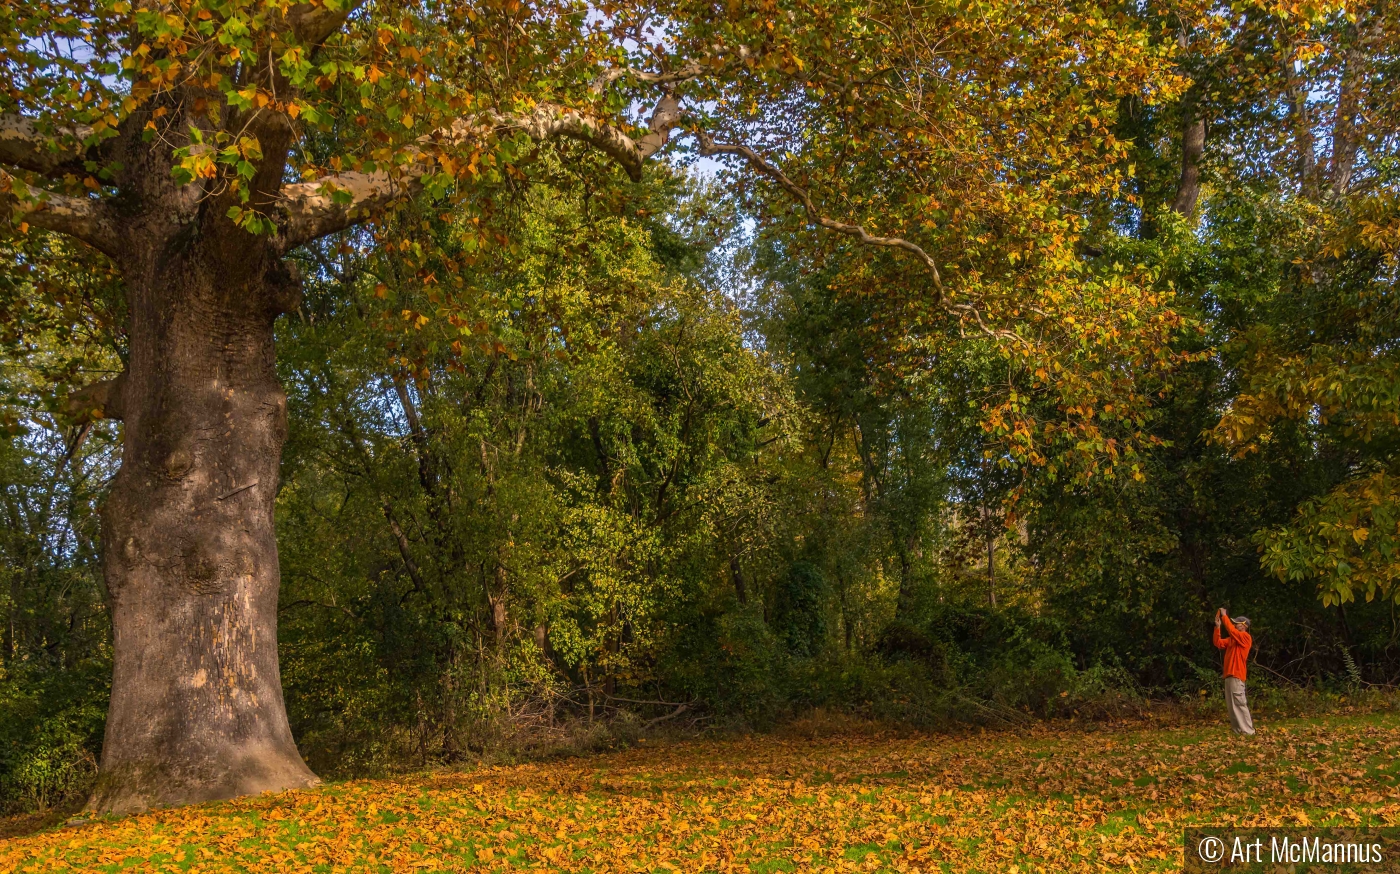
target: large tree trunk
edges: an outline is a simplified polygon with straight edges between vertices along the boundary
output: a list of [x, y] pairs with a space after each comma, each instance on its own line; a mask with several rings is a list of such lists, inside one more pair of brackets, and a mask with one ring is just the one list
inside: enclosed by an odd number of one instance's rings
[[102, 512], [105, 570], [114, 630], [112, 695], [97, 786], [89, 808], [114, 813], [314, 785], [319, 782], [302, 761], [289, 730], [279, 676], [276, 618], [280, 577], [273, 514], [287, 406], [274, 371], [273, 321], [295, 287], [269, 240], [240, 232], [212, 242], [192, 228], [185, 239], [166, 237], [124, 263], [131, 311], [129, 367], [114, 401], [125, 424], [122, 466]]

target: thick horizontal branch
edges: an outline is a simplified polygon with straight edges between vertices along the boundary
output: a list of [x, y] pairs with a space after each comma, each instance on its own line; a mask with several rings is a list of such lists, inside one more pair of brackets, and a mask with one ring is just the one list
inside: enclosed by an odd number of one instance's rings
[[410, 196], [418, 190], [423, 172], [418, 166], [413, 166], [394, 176], [382, 170], [371, 173], [353, 171], [341, 172], [317, 181], [283, 185], [279, 198], [279, 205], [286, 217], [283, 227], [283, 247], [288, 251], [327, 234], [344, 229], [373, 217], [394, 201]]
[[815, 206], [808, 191], [794, 182], [780, 169], [766, 160], [753, 149], [745, 145], [717, 143], [702, 131], [697, 134], [701, 154], [707, 156], [724, 154], [742, 157], [756, 172], [775, 182], [802, 205], [812, 223], [840, 234], [852, 237], [866, 245], [899, 249], [913, 255], [921, 261], [929, 271], [941, 300], [943, 290], [941, 276], [936, 263], [920, 246], [903, 238], [874, 235], [861, 226], [838, 221], [822, 215]]
[[65, 171], [82, 157], [84, 141], [93, 134], [91, 129], [81, 126], [69, 126], [46, 132], [41, 130], [32, 119], [12, 114], [0, 116], [0, 163], [49, 176]]
[[100, 419], [122, 420], [123, 416], [122, 390], [125, 384], [125, 373], [114, 378], [97, 382], [76, 390], [68, 398], [64, 409], [68, 417], [81, 424], [87, 423]]
[[680, 103], [672, 94], [664, 95], [654, 109], [648, 125], [648, 133], [635, 141], [621, 129], [575, 110], [550, 104], [542, 104], [528, 116], [495, 116], [495, 122], [502, 129], [520, 128], [537, 141], [566, 137], [588, 143], [606, 154], [622, 167], [634, 181], [640, 181], [644, 163], [664, 147], [681, 117]]
[[0, 169], [0, 219], [12, 221], [16, 219], [33, 226], [71, 236], [115, 258], [120, 250], [120, 234], [117, 229], [117, 224], [106, 203], [97, 199], [64, 195], [35, 188]]
[[340, 0], [340, 9], [331, 9], [323, 3], [305, 3], [294, 6], [287, 12], [287, 20], [291, 27], [293, 33], [301, 43], [311, 46], [318, 46], [342, 28], [351, 15], [363, 5], [366, 0]]
[[675, 71], [653, 72], [627, 67], [612, 67], [597, 77], [592, 84], [593, 93], [602, 93], [611, 83], [627, 78], [653, 85], [670, 86], [697, 78], [707, 73], [707, 68], [701, 61], [691, 60]]
[[572, 109], [552, 104], [541, 104], [528, 114], [487, 114], [472, 120], [464, 119], [418, 141], [408, 162], [391, 170], [370, 172], [346, 171], [314, 181], [284, 185], [277, 205], [285, 217], [283, 224], [283, 244], [287, 250], [373, 217], [395, 201], [414, 195], [422, 188], [422, 179], [433, 168], [426, 149], [454, 148], [495, 135], [521, 131], [540, 142], [563, 137], [586, 142], [610, 157], [638, 182], [645, 162], [664, 147], [682, 115], [679, 100], [668, 94], [655, 105], [646, 134], [635, 140], [620, 128]]

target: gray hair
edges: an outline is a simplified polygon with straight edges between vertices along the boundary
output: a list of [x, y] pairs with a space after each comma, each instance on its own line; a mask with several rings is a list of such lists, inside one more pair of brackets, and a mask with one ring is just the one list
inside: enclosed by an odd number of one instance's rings
[[1231, 620], [1234, 625], [1242, 626], [1247, 630], [1251, 625], [1250, 618], [1243, 616], [1235, 617]]

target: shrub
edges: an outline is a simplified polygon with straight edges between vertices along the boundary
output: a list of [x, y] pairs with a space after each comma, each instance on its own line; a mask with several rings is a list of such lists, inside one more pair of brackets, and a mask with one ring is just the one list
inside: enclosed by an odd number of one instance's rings
[[660, 665], [662, 675], [672, 694], [688, 700], [700, 700], [725, 722], [751, 727], [771, 726], [785, 708], [784, 659], [777, 640], [757, 610], [746, 606], [721, 612], [701, 614], [694, 622], [684, 625]]
[[100, 750], [109, 690], [110, 665], [104, 661], [94, 661], [71, 668], [13, 669], [0, 681], [0, 807], [9, 812], [40, 812], [80, 803], [90, 790]]

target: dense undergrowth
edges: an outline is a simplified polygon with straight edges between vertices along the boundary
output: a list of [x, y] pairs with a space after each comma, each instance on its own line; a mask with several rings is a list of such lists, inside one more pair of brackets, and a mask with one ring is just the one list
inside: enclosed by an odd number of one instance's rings
[[[1148, 694], [1121, 672], [1097, 666], [1078, 671], [1068, 659], [1042, 653], [1038, 660], [1011, 655], [999, 665], [976, 665], [961, 683], [918, 659], [786, 659], [762, 671], [751, 669], [751, 685], [743, 686], [733, 665], [726, 669], [733, 685], [679, 702], [640, 703], [635, 699], [597, 695], [590, 715], [586, 692], [523, 702], [517, 713], [480, 716], [457, 730], [474, 740], [449, 760], [411, 729], [387, 723], [371, 734], [342, 736], [320, 748], [303, 744], [304, 754], [328, 780], [411, 774], [434, 767], [546, 761], [618, 751], [656, 742], [745, 736], [812, 737], [849, 732], [930, 732], [957, 737], [971, 731], [1109, 729], [1116, 725], [1169, 726], [1207, 725], [1223, 721], [1225, 706], [1218, 674], [1202, 672], [1199, 683], [1170, 694]], [[84, 667], [96, 677], [81, 675], [39, 688], [31, 700], [6, 700], [1, 722], [5, 813], [19, 829], [56, 821], [80, 809], [92, 785], [106, 702], [90, 690], [101, 687], [103, 664]], [[1400, 692], [1389, 687], [1344, 683], [1306, 686], [1263, 675], [1248, 684], [1255, 718], [1269, 720], [1400, 712]]]

